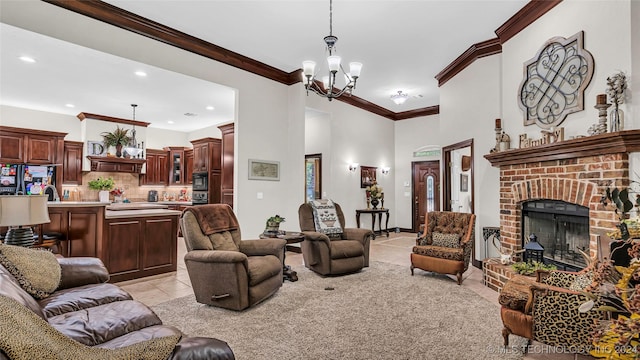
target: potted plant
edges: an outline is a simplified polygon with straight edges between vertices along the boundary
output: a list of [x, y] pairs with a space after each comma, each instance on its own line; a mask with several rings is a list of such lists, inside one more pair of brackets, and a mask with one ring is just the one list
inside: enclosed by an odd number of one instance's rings
[[275, 216], [271, 216], [271, 217], [267, 219], [265, 233], [269, 233], [269, 232], [273, 233], [277, 233], [279, 231], [279, 227], [280, 223], [285, 221], [285, 218], [280, 216], [276, 214]]
[[96, 179], [88, 182], [88, 187], [93, 190], [99, 190], [99, 202], [109, 202], [109, 191], [113, 189], [115, 185], [115, 181], [111, 178], [105, 178], [99, 177]]
[[128, 129], [120, 128], [118, 125], [113, 132], [104, 132], [100, 134], [103, 138], [105, 146], [114, 146], [116, 149], [116, 156], [121, 158], [122, 154], [122, 150], [123, 146], [127, 146], [131, 139], [128, 135]]

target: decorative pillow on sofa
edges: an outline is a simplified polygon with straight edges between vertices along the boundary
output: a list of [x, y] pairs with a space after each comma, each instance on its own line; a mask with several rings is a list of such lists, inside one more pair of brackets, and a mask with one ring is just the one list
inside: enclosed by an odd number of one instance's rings
[[42, 299], [47, 297], [56, 290], [61, 280], [61, 268], [54, 254], [48, 251], [42, 250], [37, 250], [18, 246], [8, 245], [0, 245], [0, 263], [13, 275], [24, 290], [37, 299]]
[[334, 203], [329, 199], [319, 199], [315, 200], [309, 201], [313, 211], [314, 220], [316, 231], [324, 234], [331, 238], [341, 238], [343, 231]]
[[584, 289], [592, 283], [593, 279], [593, 273], [591, 272], [587, 272], [585, 273], [579, 274], [575, 276], [575, 278], [569, 287], [570, 290], [579, 291], [584, 291]]
[[445, 234], [447, 233], [434, 232], [432, 235], [432, 245], [437, 246], [453, 248], [458, 248], [460, 243], [460, 236], [457, 234]]

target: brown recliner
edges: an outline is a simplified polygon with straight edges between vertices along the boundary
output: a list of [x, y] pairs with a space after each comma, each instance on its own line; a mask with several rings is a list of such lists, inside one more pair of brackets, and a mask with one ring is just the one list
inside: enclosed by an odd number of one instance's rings
[[258, 303], [271, 296], [283, 285], [283, 258], [286, 241], [281, 239], [241, 240], [240, 228], [233, 210], [227, 204], [211, 204], [188, 208], [182, 213], [181, 226], [188, 252], [185, 256], [185, 262], [197, 302], [214, 306], [235, 310], [242, 310]]
[[334, 203], [338, 219], [343, 228], [343, 232], [338, 236], [330, 238], [325, 234], [317, 231], [314, 219], [313, 208], [308, 202], [300, 206], [298, 211], [300, 227], [306, 238], [301, 245], [304, 262], [306, 267], [322, 275], [337, 275], [356, 272], [369, 265], [369, 255], [370, 241], [373, 237], [373, 232], [367, 229], [351, 228], [344, 228], [345, 220], [340, 204]]
[[424, 231], [422, 236], [416, 239], [416, 244], [413, 248], [411, 256], [411, 273], [414, 274], [414, 268], [444, 274], [456, 275], [458, 284], [462, 283], [462, 275], [468, 268], [474, 243], [475, 225], [475, 214], [452, 212], [443, 212], [433, 211], [426, 213]]

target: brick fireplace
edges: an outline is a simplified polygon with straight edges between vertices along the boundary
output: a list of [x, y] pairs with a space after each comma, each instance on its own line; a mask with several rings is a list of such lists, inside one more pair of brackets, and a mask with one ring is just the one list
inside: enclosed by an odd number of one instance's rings
[[[510, 252], [522, 249], [522, 205], [525, 201], [544, 199], [562, 201], [583, 206], [589, 208], [589, 252], [592, 257], [597, 255], [599, 234], [613, 230], [617, 221], [615, 213], [601, 204], [600, 199], [606, 188], [610, 186], [629, 186], [629, 153], [640, 151], [640, 129], [620, 132], [610, 133], [549, 144], [533, 148], [517, 149], [485, 155], [492, 165], [500, 168], [500, 247]], [[485, 259], [483, 266], [484, 281], [485, 285], [495, 290], [500, 291], [505, 281], [513, 275], [510, 267], [501, 265], [497, 259]]]

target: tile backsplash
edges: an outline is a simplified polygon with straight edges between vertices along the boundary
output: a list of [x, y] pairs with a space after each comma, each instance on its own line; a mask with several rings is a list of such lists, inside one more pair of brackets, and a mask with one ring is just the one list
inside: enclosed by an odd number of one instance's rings
[[[63, 193], [59, 196], [62, 201], [98, 201], [98, 191], [89, 189], [88, 182], [99, 177], [113, 178], [115, 182], [115, 187], [120, 188], [124, 190], [123, 199], [127, 199], [132, 202], [146, 202], [149, 189], [158, 191], [159, 201], [163, 201], [163, 195], [166, 194], [166, 198], [171, 201], [184, 200], [191, 200], [191, 185], [187, 186], [181, 186], [177, 185], [171, 186], [157, 186], [149, 185], [139, 186], [139, 174], [107, 172], [90, 172], [83, 174], [82, 185], [77, 186], [71, 185], [62, 185], [63, 192], [68, 191], [69, 195], [68, 199], [63, 199]], [[181, 197], [181, 193], [187, 195]], [[113, 201], [113, 196], [109, 198]]]

